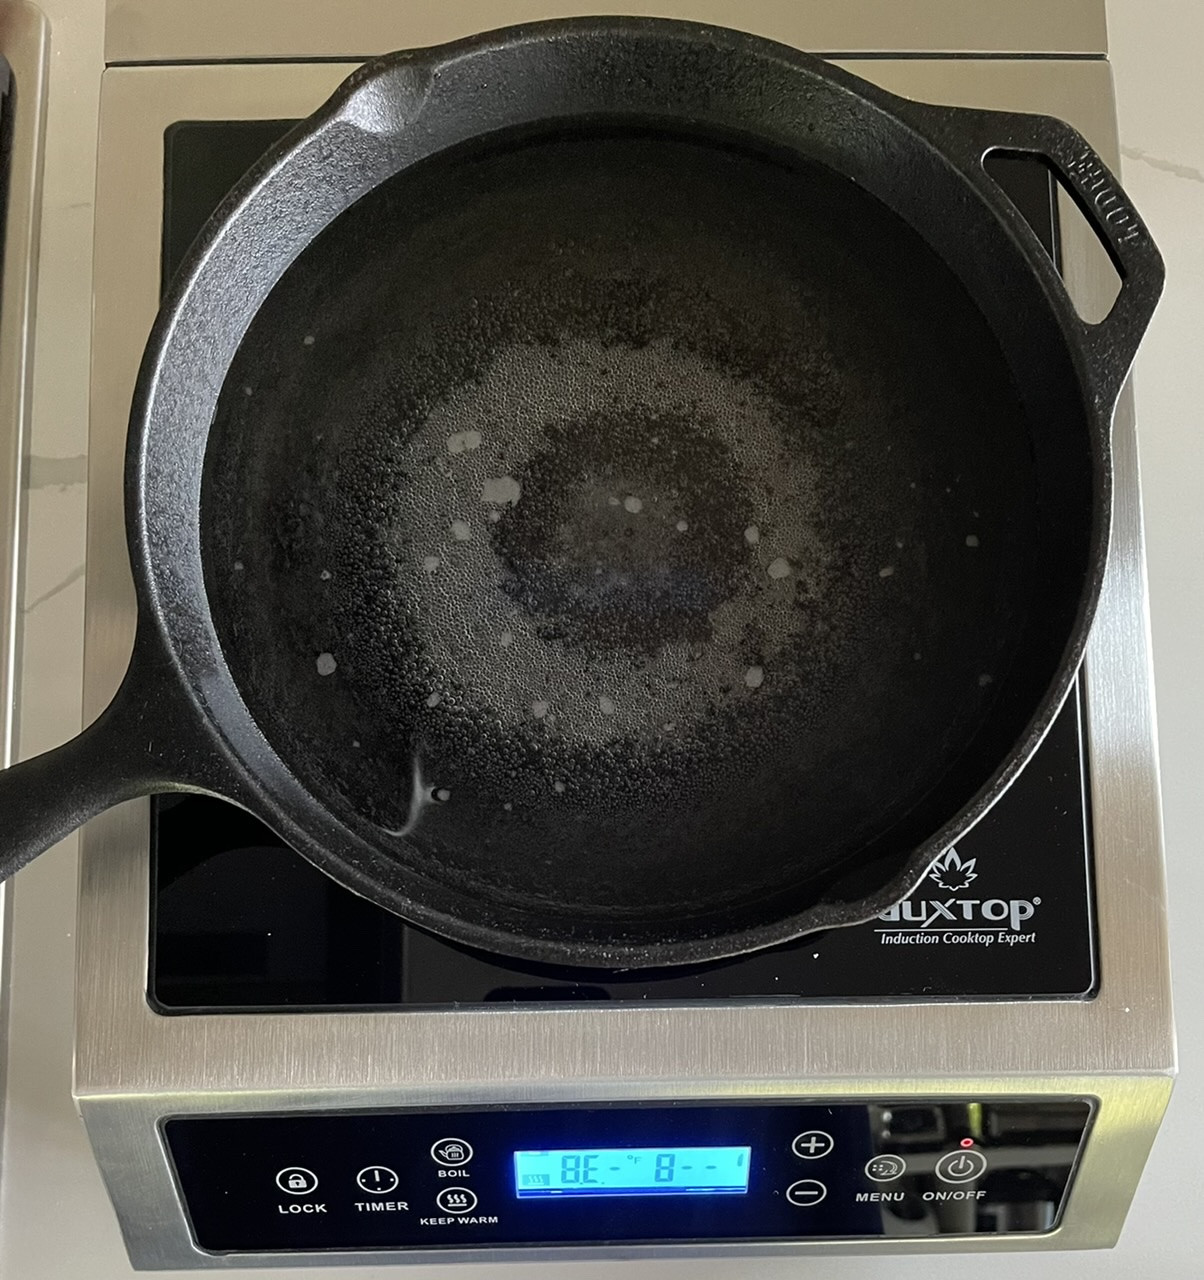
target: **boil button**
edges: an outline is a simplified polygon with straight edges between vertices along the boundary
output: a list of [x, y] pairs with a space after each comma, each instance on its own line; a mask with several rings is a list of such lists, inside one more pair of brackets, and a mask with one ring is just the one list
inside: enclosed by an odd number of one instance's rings
[[472, 1146], [464, 1140], [457, 1138], [445, 1138], [434, 1143], [430, 1150], [431, 1157], [439, 1164], [448, 1167], [459, 1167], [468, 1163], [473, 1157], [474, 1152]]

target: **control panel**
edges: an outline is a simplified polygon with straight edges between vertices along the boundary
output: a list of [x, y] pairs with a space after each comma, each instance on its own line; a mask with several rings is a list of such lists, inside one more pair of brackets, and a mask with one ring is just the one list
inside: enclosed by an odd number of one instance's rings
[[1087, 1099], [948, 1101], [655, 1103], [390, 1112], [188, 1117], [167, 1120], [162, 1128], [198, 1247], [214, 1253], [457, 1248], [514, 1245], [996, 1235], [1052, 1230], [1062, 1209], [1093, 1109]]

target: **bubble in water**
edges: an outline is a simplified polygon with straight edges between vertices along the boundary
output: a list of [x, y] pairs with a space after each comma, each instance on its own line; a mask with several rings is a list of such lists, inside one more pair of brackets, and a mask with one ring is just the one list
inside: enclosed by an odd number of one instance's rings
[[629, 513], [636, 514], [642, 511], [643, 507], [643, 502], [639, 497], [633, 496], [628, 496], [624, 501], [623, 505]]
[[601, 711], [604, 715], [614, 715], [616, 710], [616, 705], [612, 699], [605, 695], [601, 695], [598, 700], [598, 704]]
[[760, 538], [760, 532], [757, 526], [751, 525], [744, 530], [744, 537], [747, 543], [751, 546], [758, 545]]
[[481, 490], [481, 501], [488, 503], [493, 503], [499, 505], [516, 505], [521, 497], [521, 486], [518, 480], [511, 476], [503, 476], [486, 480], [483, 484]]
[[424, 558], [422, 562], [423, 569], [428, 573], [433, 573], [440, 567], [440, 559], [438, 556], [430, 555]]
[[460, 520], [454, 520], [451, 525], [451, 531], [454, 539], [458, 541], [465, 542], [469, 540], [471, 536], [471, 529], [467, 522]]
[[331, 572], [327, 569], [320, 570], [319, 577], [321, 581], [329, 581], [332, 576]]
[[337, 669], [337, 663], [333, 655], [327, 652], [323, 652], [317, 656], [316, 663], [316, 667], [317, 671], [320, 676], [329, 676]]
[[757, 689], [763, 684], [764, 678], [764, 671], [762, 667], [758, 666], [750, 666], [745, 673], [744, 681], [748, 688], [753, 689]]
[[475, 450], [480, 447], [482, 440], [481, 432], [474, 430], [468, 430], [450, 435], [447, 440], [447, 448], [449, 453], [456, 455]]
[[791, 571], [791, 566], [788, 560], [782, 557], [778, 557], [769, 564], [767, 571], [771, 579], [779, 580], [788, 576]]

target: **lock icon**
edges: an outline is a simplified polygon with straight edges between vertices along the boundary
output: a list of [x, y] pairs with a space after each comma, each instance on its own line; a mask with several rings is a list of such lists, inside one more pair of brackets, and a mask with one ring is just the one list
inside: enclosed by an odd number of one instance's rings
[[318, 1183], [316, 1175], [311, 1171], [302, 1167], [287, 1167], [280, 1170], [276, 1176], [276, 1185], [283, 1191], [291, 1195], [307, 1195], [316, 1190]]

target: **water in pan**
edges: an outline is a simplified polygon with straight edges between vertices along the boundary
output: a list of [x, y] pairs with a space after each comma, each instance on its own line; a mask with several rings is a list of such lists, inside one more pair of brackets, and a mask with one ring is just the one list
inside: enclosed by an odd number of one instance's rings
[[215, 420], [202, 500], [207, 583], [229, 660], [252, 710], [289, 765], [351, 824], [379, 833], [413, 827], [414, 761], [420, 760], [426, 809], [415, 833], [424, 875], [542, 912], [578, 913], [586, 902], [614, 922], [651, 912], [753, 903], [837, 860], [911, 809], [966, 748], [1006, 673], [1029, 585], [1034, 484], [1024, 416], [985, 323], [937, 259], [883, 209], [817, 168], [800, 174], [733, 150], [656, 137], [606, 137], [499, 149], [399, 177], [344, 216], [287, 274], [246, 336]]
[[[445, 699], [488, 704], [506, 726], [539, 719], [572, 740], [598, 743], [692, 732], [701, 710], [760, 691], [772, 697], [776, 679], [794, 679], [793, 649], [808, 626], [808, 609], [824, 598], [831, 557], [814, 525], [818, 499], [807, 460], [780, 447], [769, 449], [776, 407], [750, 386], [739, 403], [708, 363], [663, 341], [630, 350], [584, 340], [554, 348], [518, 347], [499, 355], [478, 383], [449, 395], [405, 445], [403, 466], [412, 478], [405, 505], [410, 587], [432, 668], [449, 682], [427, 697], [431, 710]], [[512, 393], [525, 386], [542, 407], [538, 426], [527, 421], [528, 406]], [[664, 407], [666, 379], [682, 391], [680, 409]], [[431, 452], [430, 443], [446, 435], [447, 452]], [[743, 536], [753, 526], [766, 532], [755, 544]]]

